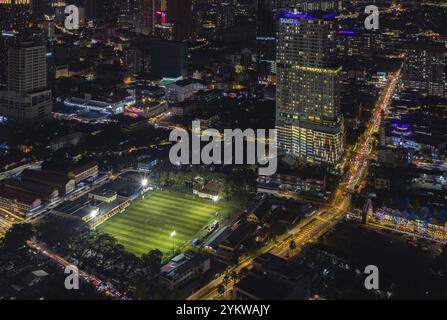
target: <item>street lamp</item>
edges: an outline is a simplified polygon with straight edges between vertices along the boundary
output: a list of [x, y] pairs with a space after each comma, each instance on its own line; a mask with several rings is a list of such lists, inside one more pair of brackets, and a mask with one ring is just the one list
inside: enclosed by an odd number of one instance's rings
[[175, 239], [176, 231], [174, 231], [176, 230], [172, 231], [170, 235], [172, 239], [172, 244], [173, 256], [175, 253]]
[[99, 212], [99, 210], [100, 209], [96, 208], [94, 209], [90, 212], [90, 216], [91, 218], [95, 218]]
[[141, 192], [142, 199], [144, 199], [144, 194], [146, 187], [148, 184], [148, 180], [147, 178], [143, 178], [141, 182], [142, 187]]

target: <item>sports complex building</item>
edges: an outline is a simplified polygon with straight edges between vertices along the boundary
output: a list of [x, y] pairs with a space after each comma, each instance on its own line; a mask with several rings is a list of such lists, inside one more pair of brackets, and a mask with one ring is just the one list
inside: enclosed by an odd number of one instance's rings
[[96, 190], [73, 201], [67, 201], [54, 208], [52, 212], [53, 214], [69, 218], [80, 219], [86, 223], [87, 223], [90, 228], [94, 228], [116, 214], [124, 211], [130, 205], [129, 198], [118, 196], [116, 192], [106, 190]]

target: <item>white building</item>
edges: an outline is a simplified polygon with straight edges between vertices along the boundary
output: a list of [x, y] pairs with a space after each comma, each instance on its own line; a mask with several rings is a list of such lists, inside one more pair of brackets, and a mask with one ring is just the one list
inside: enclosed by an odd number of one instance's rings
[[88, 110], [106, 114], [120, 114], [124, 112], [126, 106], [135, 104], [135, 96], [131, 94], [127, 96], [123, 97], [111, 97], [107, 99], [102, 100], [90, 99], [87, 97], [83, 99], [75, 97], [69, 98], [64, 101], [64, 104], [67, 106], [76, 107]]
[[184, 79], [186, 80], [181, 80], [171, 84], [167, 85], [167, 99], [169, 103], [175, 103], [182, 102], [191, 98], [192, 98], [195, 92], [205, 89], [205, 86], [200, 83], [192, 81], [194, 80]]

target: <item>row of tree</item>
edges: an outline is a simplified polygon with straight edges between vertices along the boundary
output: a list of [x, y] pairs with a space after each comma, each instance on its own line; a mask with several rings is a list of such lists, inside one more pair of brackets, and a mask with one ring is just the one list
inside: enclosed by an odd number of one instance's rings
[[238, 205], [243, 206], [247, 205], [256, 193], [256, 173], [254, 167], [234, 167], [231, 171], [224, 173], [206, 170], [200, 167], [196, 167], [179, 170], [172, 168], [163, 169], [159, 175], [159, 185], [163, 187], [168, 187], [178, 191], [191, 192], [193, 183], [195, 178], [200, 177], [205, 181], [216, 180], [221, 184], [220, 193], [220, 199], [229, 200]]

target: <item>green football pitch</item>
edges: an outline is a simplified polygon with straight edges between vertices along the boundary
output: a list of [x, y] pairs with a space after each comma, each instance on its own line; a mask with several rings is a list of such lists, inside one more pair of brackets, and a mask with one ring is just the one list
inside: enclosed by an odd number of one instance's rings
[[[114, 216], [99, 226], [98, 230], [113, 236], [129, 251], [137, 255], [140, 255], [154, 249], [158, 249], [168, 256], [172, 254], [174, 246], [177, 249], [188, 246], [194, 238], [200, 233], [206, 234], [205, 228], [216, 219], [216, 211], [221, 216], [227, 210], [209, 200], [204, 200], [186, 196], [182, 194], [162, 191], [156, 191], [148, 193], [145, 199], [135, 200], [125, 211]], [[172, 232], [175, 231], [175, 236], [171, 237]]]

